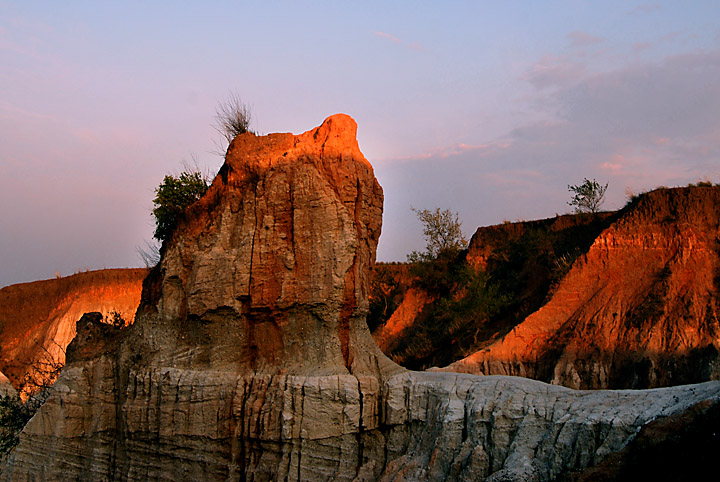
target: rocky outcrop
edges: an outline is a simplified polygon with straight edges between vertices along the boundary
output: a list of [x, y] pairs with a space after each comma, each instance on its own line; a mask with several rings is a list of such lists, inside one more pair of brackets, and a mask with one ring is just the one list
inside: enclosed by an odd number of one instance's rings
[[644, 423], [720, 402], [720, 383], [638, 392], [582, 392], [511, 377], [479, 377], [461, 374], [408, 372], [389, 361], [374, 344], [366, 326], [368, 277], [380, 231], [382, 192], [357, 145], [354, 120], [338, 114], [305, 134], [243, 135], [232, 141], [225, 163], [206, 196], [191, 207], [164, 249], [161, 264], [147, 279], [135, 324], [119, 332], [110, 332], [87, 316], [78, 325], [78, 336], [68, 350], [70, 360], [47, 402], [28, 424], [3, 473], [3, 480], [476, 480], [550, 480], [563, 473], [595, 464], [626, 445]]
[[[9, 480], [26, 480], [44, 474], [45, 480], [245, 480], [483, 480], [552, 480], [564, 473], [596, 464], [623, 448], [644, 425], [659, 418], [675, 415], [710, 400], [717, 404], [720, 386], [717, 382], [652, 391], [612, 391], [578, 392], [526, 379], [418, 372], [407, 372], [388, 377], [381, 385], [376, 378], [347, 375], [321, 376], [276, 376], [161, 368], [128, 371], [127, 379], [117, 379], [117, 367], [105, 357], [94, 364], [71, 367], [56, 384], [58, 392], [29, 424], [4, 476]], [[115, 389], [121, 392], [122, 406], [109, 396]]]
[[580, 257], [557, 287], [547, 304], [518, 325], [501, 340], [449, 366], [448, 370], [481, 374], [504, 374], [524, 376], [576, 388], [638, 388], [690, 383], [720, 378], [720, 321], [720, 212], [716, 209], [720, 202], [720, 187], [696, 187], [656, 190], [643, 196], [597, 238], [586, 254]]
[[117, 311], [127, 322], [132, 323], [140, 298], [143, 280], [147, 274], [147, 269], [107, 269], [80, 273], [66, 277], [13, 285], [0, 289], [0, 366], [17, 389], [24, 389], [23, 382], [27, 374], [32, 378], [41, 377], [49, 365], [61, 365], [65, 363], [65, 349], [75, 335], [75, 323], [86, 312], [99, 311], [105, 316]]

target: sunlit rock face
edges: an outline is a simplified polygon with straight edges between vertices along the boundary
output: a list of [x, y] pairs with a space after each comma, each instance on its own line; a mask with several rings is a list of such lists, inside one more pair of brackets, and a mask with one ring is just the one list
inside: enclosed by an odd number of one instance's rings
[[75, 335], [75, 324], [85, 312], [97, 311], [107, 316], [117, 312], [127, 323], [132, 323], [140, 301], [143, 280], [148, 273], [147, 269], [107, 269], [80, 273], [66, 277], [13, 285], [0, 289], [0, 367], [17, 389], [33, 393], [34, 386], [25, 387], [23, 383], [27, 375], [39, 382], [43, 379], [50, 365], [65, 363], [65, 350]]
[[433, 301], [433, 298], [420, 288], [410, 287], [404, 295], [400, 304], [388, 320], [373, 333], [373, 338], [380, 348], [387, 354], [388, 348], [401, 336], [403, 332], [413, 324], [420, 314], [423, 308]]
[[594, 464], [627, 444], [646, 421], [718, 402], [720, 385], [713, 383], [658, 391], [585, 393], [511, 377], [478, 377], [465, 374], [408, 372], [387, 360], [373, 342], [363, 320], [367, 311], [368, 275], [380, 231], [382, 194], [370, 166], [357, 148], [354, 120], [338, 114], [305, 134], [243, 135], [232, 141], [225, 163], [206, 196], [193, 206], [165, 247], [161, 265], [148, 277], [135, 324], [122, 333], [110, 332], [86, 317], [78, 325], [78, 336], [68, 349], [69, 361], [53, 395], [27, 426], [2, 475], [3, 480], [502, 480], [550, 480], [562, 474]]
[[277, 134], [261, 137], [248, 134], [237, 137], [229, 148], [226, 162], [208, 193], [193, 209], [164, 252], [161, 279], [161, 294], [156, 305], [160, 322], [177, 325], [193, 319], [196, 324], [211, 317], [234, 318], [236, 326], [217, 340], [208, 356], [221, 362], [229, 360], [256, 371], [323, 374], [378, 373], [378, 359], [385, 360], [368, 337], [364, 319], [367, 311], [368, 273], [374, 258], [381, 226], [383, 194], [371, 167], [358, 148], [355, 123], [349, 116], [339, 115], [327, 119], [320, 127], [301, 135]]
[[470, 373], [526, 376], [574, 388], [641, 388], [693, 383], [720, 378], [720, 215], [720, 187], [704, 187], [661, 189], [642, 196], [636, 204], [620, 214], [615, 222], [598, 236], [586, 254], [580, 257], [561, 281], [546, 304], [514, 328], [501, 340], [449, 366], [448, 370]]

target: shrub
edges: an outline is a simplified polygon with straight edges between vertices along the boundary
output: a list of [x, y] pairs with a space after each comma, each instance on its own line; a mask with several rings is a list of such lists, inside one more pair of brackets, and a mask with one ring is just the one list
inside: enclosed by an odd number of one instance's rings
[[199, 171], [184, 171], [178, 177], [166, 175], [159, 187], [155, 190], [156, 196], [153, 201], [154, 207], [152, 213], [156, 221], [156, 228], [153, 236], [161, 242], [169, 238], [176, 226], [179, 219], [187, 207], [199, 199], [208, 189], [208, 182]]
[[103, 322], [117, 329], [125, 328], [128, 324], [123, 318], [121, 313], [113, 310], [103, 319]]
[[216, 110], [216, 123], [215, 128], [226, 140], [229, 144], [237, 135], [249, 132], [253, 132], [249, 129], [251, 118], [251, 110], [247, 104], [245, 104], [237, 94], [232, 93], [226, 102], [219, 104]]

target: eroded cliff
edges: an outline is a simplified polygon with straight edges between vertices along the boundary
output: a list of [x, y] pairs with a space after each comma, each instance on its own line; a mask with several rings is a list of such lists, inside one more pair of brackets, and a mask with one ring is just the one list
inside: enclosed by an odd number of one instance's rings
[[720, 239], [720, 187], [694, 187], [690, 188], [660, 189], [643, 195], [620, 215], [618, 220], [600, 234], [587, 252], [579, 258], [560, 282], [547, 303], [517, 326], [501, 340], [449, 366], [449, 370], [482, 374], [507, 374], [525, 376], [575, 388], [639, 388], [691, 383], [720, 378]]
[[635, 392], [580, 392], [525, 379], [445, 373], [411, 373], [390, 362], [374, 344], [366, 326], [368, 277], [381, 227], [382, 193], [370, 166], [357, 148], [355, 121], [338, 114], [305, 134], [242, 135], [232, 142], [225, 163], [205, 197], [192, 206], [165, 247], [161, 264], [147, 279], [135, 324], [117, 333], [88, 316], [78, 322], [78, 335], [68, 349], [69, 362], [48, 401], [28, 424], [3, 473], [3, 480], [479, 480], [551, 480], [566, 472], [596, 464], [631, 441], [642, 426], [655, 419], [719, 403], [720, 383]]
[[[418, 263], [403, 266], [412, 278], [408, 282], [396, 276], [384, 285], [397, 286], [392, 297], [385, 295], [374, 282], [372, 309], [382, 302], [392, 301], [393, 311], [371, 324], [376, 342], [391, 359], [408, 368], [421, 369], [447, 365], [489, 345], [501, 338], [545, 303], [553, 287], [564, 275], [576, 258], [587, 251], [597, 236], [617, 218], [617, 213], [602, 213], [595, 215], [565, 215], [547, 219], [503, 224], [478, 228], [471, 240], [467, 250], [451, 260], [439, 259], [427, 266]], [[386, 277], [399, 271], [400, 266], [392, 266], [393, 270], [375, 270]]]
[[147, 273], [147, 269], [108, 269], [79, 273], [66, 277], [13, 285], [0, 289], [0, 368], [8, 377], [16, 389], [23, 390], [26, 376], [42, 378], [51, 365], [64, 365], [66, 348], [75, 335], [75, 323], [86, 312], [100, 311], [105, 317], [116, 311], [128, 322], [132, 323], [141, 296], [142, 282]]

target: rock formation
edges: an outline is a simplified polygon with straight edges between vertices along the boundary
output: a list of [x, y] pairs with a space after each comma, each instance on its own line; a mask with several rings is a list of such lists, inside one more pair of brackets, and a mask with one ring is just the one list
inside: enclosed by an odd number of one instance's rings
[[625, 446], [645, 423], [719, 403], [720, 383], [635, 392], [580, 392], [513, 377], [478, 377], [464, 374], [408, 372], [389, 361], [374, 344], [366, 326], [368, 277], [381, 227], [382, 194], [371, 167], [357, 148], [355, 121], [338, 114], [305, 134], [241, 135], [231, 143], [225, 163], [206, 196], [191, 207], [164, 248], [161, 264], [147, 279], [135, 324], [119, 332], [110, 332], [90, 315], [78, 322], [78, 335], [68, 349], [69, 361], [48, 401], [28, 424], [2, 475], [3, 480], [442, 480], [545, 480], [598, 463]]
[[555, 289], [549, 301], [499, 341], [449, 366], [448, 370], [480, 374], [503, 374], [524, 376], [576, 388], [639, 388], [691, 383], [720, 378], [720, 210], [720, 187], [661, 189], [645, 194], [597, 238], [586, 254], [580, 257]]
[[105, 316], [117, 311], [126, 321], [132, 323], [140, 298], [143, 280], [147, 274], [147, 269], [107, 269], [80, 273], [66, 277], [13, 285], [0, 289], [0, 370], [4, 371], [16, 388], [22, 390], [25, 376], [42, 378], [44, 370], [50, 365], [61, 365], [65, 363], [65, 349], [75, 335], [75, 324], [84, 312], [99, 311]]

